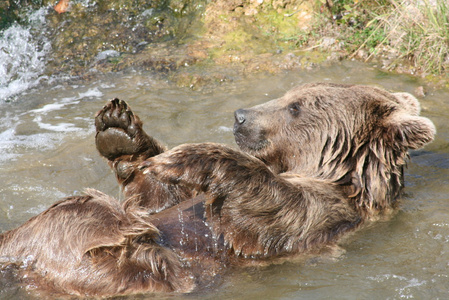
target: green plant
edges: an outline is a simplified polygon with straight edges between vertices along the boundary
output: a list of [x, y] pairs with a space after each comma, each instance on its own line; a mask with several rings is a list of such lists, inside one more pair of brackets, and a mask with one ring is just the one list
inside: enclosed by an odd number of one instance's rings
[[439, 74], [443, 73], [447, 67], [447, 62], [449, 50], [449, 6], [445, 0], [437, 0], [433, 7], [427, 0], [424, 0], [424, 5], [420, 6], [420, 10], [423, 20], [419, 21], [412, 16], [408, 16], [412, 26], [408, 26], [403, 29], [406, 31], [406, 42], [402, 50], [404, 54], [414, 60], [415, 64], [421, 66], [424, 72]]
[[[374, 49], [375, 50], [384, 45], [388, 45], [398, 51], [400, 55], [397, 60], [390, 65], [391, 68], [399, 59], [407, 59], [413, 64], [415, 68], [419, 69], [424, 73], [441, 74], [448, 68], [449, 52], [449, 6], [445, 0], [435, 0], [432, 4], [427, 0], [423, 0], [421, 4], [407, 2], [405, 1], [399, 2], [391, 0], [395, 8], [388, 13], [378, 16], [370, 24], [378, 23], [370, 36], [365, 40], [361, 47], [371, 45], [377, 44]], [[381, 32], [388, 32], [382, 40], [378, 40]]]

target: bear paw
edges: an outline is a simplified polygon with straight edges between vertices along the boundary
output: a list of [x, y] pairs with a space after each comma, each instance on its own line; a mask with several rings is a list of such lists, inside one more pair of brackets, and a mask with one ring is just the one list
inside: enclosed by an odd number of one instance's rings
[[149, 139], [142, 129], [142, 123], [136, 114], [135, 116], [125, 101], [120, 100], [116, 98], [112, 100], [101, 109], [95, 116], [96, 136], [96, 146], [101, 155], [111, 160], [123, 155], [129, 155], [138, 154], [146, 150]]

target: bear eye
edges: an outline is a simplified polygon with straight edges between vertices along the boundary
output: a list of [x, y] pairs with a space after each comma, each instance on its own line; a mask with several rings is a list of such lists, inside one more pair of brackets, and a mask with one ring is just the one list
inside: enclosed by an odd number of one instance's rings
[[295, 117], [298, 116], [301, 110], [300, 104], [298, 102], [294, 102], [296, 103], [289, 104], [288, 109], [290, 114]]

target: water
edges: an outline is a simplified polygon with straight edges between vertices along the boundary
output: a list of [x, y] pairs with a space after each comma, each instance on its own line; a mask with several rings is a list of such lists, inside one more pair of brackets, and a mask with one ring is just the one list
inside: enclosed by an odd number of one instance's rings
[[27, 15], [26, 25], [14, 24], [0, 32], [0, 103], [9, 99], [37, 85], [48, 78], [43, 73], [46, 64], [47, 56], [51, 49], [50, 41], [42, 34], [36, 34], [42, 32], [45, 28], [45, 16], [47, 13], [47, 8], [42, 8]]
[[[84, 187], [93, 187], [119, 198], [120, 193], [112, 173], [97, 153], [94, 144], [94, 114], [112, 97], [125, 99], [141, 117], [148, 132], [171, 147], [180, 143], [213, 141], [235, 146], [232, 135], [233, 111], [238, 108], [251, 106], [279, 96], [295, 85], [313, 81], [325, 81], [377, 85], [395, 91], [412, 92], [423, 83], [414, 77], [387, 74], [363, 64], [345, 62], [334, 66], [306, 72], [301, 71], [272, 75], [255, 75], [251, 78], [239, 79], [200, 91], [176, 88], [169, 83], [155, 79], [151, 73], [132, 72], [125, 74], [112, 74], [87, 83], [67, 83], [28, 90], [26, 94], [19, 94], [15, 101], [0, 103], [0, 219], [0, 230], [12, 229], [43, 210], [61, 197], [81, 193]], [[322, 299], [424, 299], [449, 297], [449, 209], [449, 131], [447, 119], [449, 112], [449, 90], [430, 90], [428, 95], [421, 99], [423, 114], [433, 120], [438, 130], [435, 142], [421, 150], [412, 152], [412, 159], [406, 171], [406, 192], [398, 212], [392, 219], [379, 222], [352, 235], [341, 244], [347, 253], [336, 259], [311, 259], [304, 261], [289, 261], [282, 264], [259, 268], [248, 268], [231, 271], [221, 284], [196, 294], [178, 298], [199, 299]], [[7, 278], [0, 280], [0, 298], [28, 297], [28, 292], [11, 286]]]
[[[43, 71], [51, 48], [44, 36], [32, 33], [44, 30], [47, 10], [41, 9], [31, 14], [26, 25], [15, 24], [0, 33], [0, 231], [12, 229], [37, 214], [62, 197], [81, 194], [84, 188], [93, 187], [121, 199], [114, 176], [103, 159], [97, 154], [94, 144], [94, 114], [111, 98], [118, 97], [128, 101], [144, 122], [146, 131], [171, 147], [182, 143], [212, 141], [236, 146], [232, 135], [233, 111], [239, 108], [252, 106], [280, 96], [297, 84], [316, 81], [377, 85], [393, 91], [413, 92], [424, 83], [410, 76], [386, 74], [362, 63], [346, 62], [313, 71], [288, 72], [276, 75], [255, 75], [249, 78], [237, 78], [218, 86], [211, 86], [199, 91], [177, 88], [167, 81], [155, 78], [151, 73], [133, 72], [106, 75], [90, 82], [63, 81], [48, 77]], [[337, 259], [308, 259], [304, 261], [289, 261], [279, 265], [234, 270], [218, 285], [196, 294], [178, 298], [201, 299], [324, 299], [411, 299], [448, 298], [449, 226], [448, 200], [449, 196], [449, 131], [447, 119], [449, 115], [449, 90], [429, 90], [428, 96], [421, 99], [423, 114], [434, 121], [438, 131], [436, 141], [422, 150], [412, 152], [412, 159], [406, 171], [406, 193], [397, 214], [392, 219], [379, 222], [354, 234], [341, 243], [346, 253]], [[32, 298], [34, 292], [16, 288], [8, 277], [0, 277], [0, 299]]]

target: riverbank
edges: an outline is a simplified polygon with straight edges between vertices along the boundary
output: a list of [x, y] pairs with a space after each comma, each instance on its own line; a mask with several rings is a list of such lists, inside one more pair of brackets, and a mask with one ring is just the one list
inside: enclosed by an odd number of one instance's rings
[[388, 72], [404, 73], [422, 77], [432, 84], [447, 86], [449, 81], [445, 71], [449, 68], [449, 21], [448, 6], [444, 0], [410, 0], [401, 2], [394, 0], [344, 0], [338, 1], [322, 0], [310, 1], [288, 0], [234, 0], [230, 1], [182, 0], [171, 1], [89, 0], [71, 0], [67, 12], [60, 14], [53, 10], [54, 0], [10, 0], [0, 5], [0, 14], [5, 21], [0, 25], [5, 28], [13, 23], [22, 24], [28, 22], [25, 16], [31, 9], [46, 8], [45, 29], [33, 34], [44, 34], [53, 49], [47, 53], [45, 74], [49, 76], [60, 74], [65, 76], [88, 79], [103, 73], [134, 69], [151, 70], [168, 77], [180, 86], [198, 88], [211, 82], [223, 82], [238, 74], [261, 72], [275, 73], [294, 69], [307, 70], [333, 61], [353, 59], [369, 62], [375, 66]]

